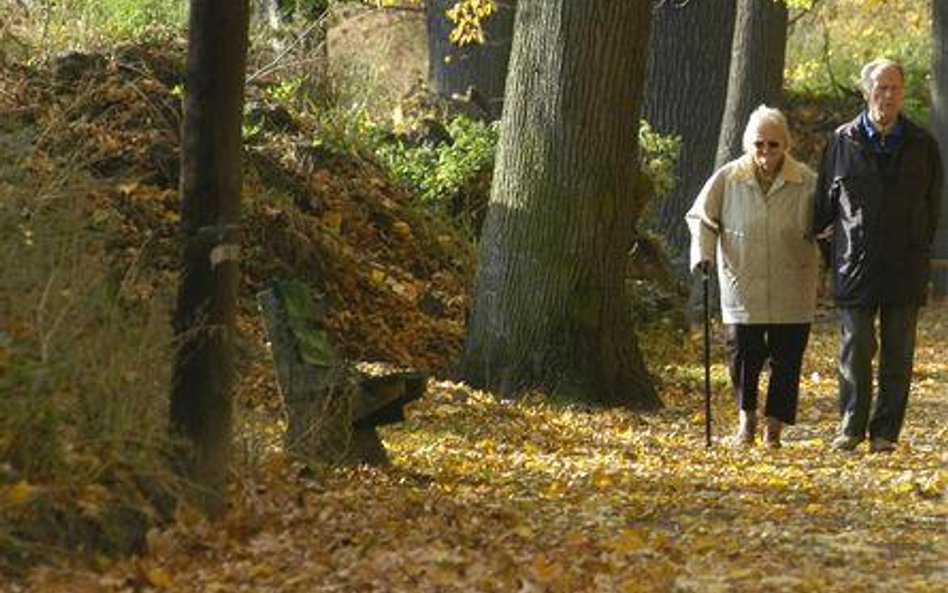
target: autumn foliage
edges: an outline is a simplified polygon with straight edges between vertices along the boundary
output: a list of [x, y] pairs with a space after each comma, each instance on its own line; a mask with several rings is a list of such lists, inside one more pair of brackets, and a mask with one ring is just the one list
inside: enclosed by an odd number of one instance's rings
[[315, 591], [680, 591], [795, 592], [898, 591], [941, 591], [945, 492], [943, 387], [948, 370], [938, 352], [948, 338], [948, 316], [942, 306], [923, 315], [917, 380], [906, 440], [893, 455], [833, 453], [827, 446], [836, 424], [832, 362], [835, 346], [834, 323], [820, 321], [807, 357], [800, 422], [790, 430], [784, 449], [733, 450], [720, 441], [735, 419], [719, 362], [715, 367], [716, 443], [706, 450], [701, 426], [697, 336], [664, 366], [666, 409], [655, 415], [635, 416], [625, 412], [553, 407], [540, 401], [504, 402], [447, 381], [432, 382], [427, 397], [409, 410], [409, 422], [384, 434], [395, 461], [392, 469], [307, 470], [274, 453], [255, 475], [234, 484], [232, 515], [216, 525], [182, 509], [172, 529], [150, 531], [143, 554], [95, 572], [47, 569], [34, 573], [31, 582], [38, 591]]

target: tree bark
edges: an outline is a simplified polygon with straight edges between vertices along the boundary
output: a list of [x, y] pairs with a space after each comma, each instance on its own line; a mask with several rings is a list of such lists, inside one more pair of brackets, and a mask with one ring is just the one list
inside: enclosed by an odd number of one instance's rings
[[[948, 2], [936, 1], [932, 3], [933, 17], [933, 57], [932, 116], [933, 130], [940, 147], [943, 165], [948, 165]], [[948, 260], [948, 183], [943, 189], [941, 213], [934, 251], [936, 259]], [[948, 297], [948, 269], [936, 267], [933, 274], [933, 290], [936, 297]]]
[[727, 90], [729, 65], [735, 14], [735, 0], [691, 0], [686, 3], [665, 0], [655, 7], [650, 45], [644, 116], [655, 130], [663, 134], [676, 134], [682, 137], [682, 145], [676, 172], [677, 182], [671, 193], [654, 208], [652, 225], [665, 238], [677, 263], [687, 254], [688, 234], [683, 217], [713, 169]]
[[783, 73], [787, 39], [788, 13], [785, 3], [771, 0], [738, 0], [735, 20], [727, 94], [721, 125], [715, 167], [719, 166], [743, 154], [742, 141], [743, 131], [751, 112], [762, 103], [779, 108], [782, 104]]
[[449, 36], [454, 25], [446, 16], [446, 10], [455, 4], [457, 0], [426, 0], [426, 10], [429, 50], [429, 84], [436, 93], [446, 97], [458, 96], [470, 101], [484, 113], [484, 119], [491, 121], [499, 118], [502, 111], [505, 85], [513, 35], [516, 0], [496, 0], [498, 10], [485, 21], [486, 40], [484, 44], [459, 47], [450, 41]]
[[182, 272], [174, 320], [177, 347], [170, 405], [171, 431], [190, 445], [182, 464], [182, 472], [202, 488], [197, 502], [212, 516], [224, 511], [231, 436], [231, 395], [233, 379], [233, 340], [238, 269], [237, 250], [241, 179], [241, 128], [249, 17], [248, 0], [192, 0], [190, 7], [189, 35], [182, 138], [181, 197], [181, 228], [183, 244]]
[[535, 389], [566, 400], [639, 408], [655, 407], [660, 404], [636, 341], [623, 278], [634, 227], [637, 132], [652, 0], [523, 0], [519, 1], [511, 66], [491, 198], [480, 246], [477, 287], [462, 366], [467, 381], [508, 398]]

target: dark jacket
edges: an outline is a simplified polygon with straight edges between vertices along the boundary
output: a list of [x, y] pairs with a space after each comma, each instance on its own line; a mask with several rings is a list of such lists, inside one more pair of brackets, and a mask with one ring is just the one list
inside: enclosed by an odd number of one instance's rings
[[829, 234], [825, 245], [832, 276], [836, 302], [844, 306], [925, 303], [927, 295], [932, 248], [940, 205], [943, 170], [936, 141], [928, 132], [903, 117], [904, 137], [894, 153], [882, 164], [869, 148], [858, 118], [838, 128], [827, 144], [820, 167], [815, 199], [814, 231], [817, 236]]

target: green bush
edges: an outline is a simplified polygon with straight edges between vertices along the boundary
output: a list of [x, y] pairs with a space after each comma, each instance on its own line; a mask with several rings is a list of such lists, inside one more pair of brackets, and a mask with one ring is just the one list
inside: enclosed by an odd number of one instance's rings
[[[407, 185], [424, 204], [443, 206], [473, 184], [483, 173], [492, 173], [499, 132], [499, 122], [487, 123], [459, 115], [447, 123], [446, 130], [453, 141], [436, 143], [431, 141], [411, 142], [396, 137], [393, 142], [380, 142], [375, 152], [378, 159], [394, 177]], [[639, 130], [639, 159], [649, 187], [649, 200], [660, 199], [668, 195], [675, 183], [674, 170], [681, 140], [676, 136], [664, 136], [655, 132], [646, 121], [642, 121]]]
[[392, 176], [402, 182], [417, 195], [421, 202], [427, 205], [443, 206], [467, 186], [472, 180], [485, 171], [492, 171], [499, 131], [499, 123], [487, 123], [471, 119], [465, 116], [458, 116], [447, 122], [446, 131], [452, 137], [450, 141], [435, 142], [427, 139], [413, 142], [401, 137], [393, 137], [393, 141], [380, 143], [374, 154]]

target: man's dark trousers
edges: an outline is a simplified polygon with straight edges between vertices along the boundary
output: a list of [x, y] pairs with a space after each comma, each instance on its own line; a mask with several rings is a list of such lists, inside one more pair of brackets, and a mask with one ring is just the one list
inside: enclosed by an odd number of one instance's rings
[[[839, 398], [842, 417], [841, 432], [848, 436], [864, 439], [868, 428], [870, 438], [881, 438], [891, 442], [897, 442], [905, 416], [911, 379], [915, 346], [916, 326], [919, 307], [914, 303], [908, 304], [853, 307], [839, 307], [842, 330], [839, 371]], [[878, 395], [870, 417], [873, 383], [872, 360], [881, 345], [878, 378]], [[879, 340], [877, 344], [875, 322], [879, 318]]]

